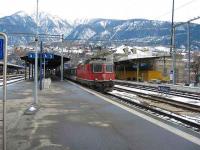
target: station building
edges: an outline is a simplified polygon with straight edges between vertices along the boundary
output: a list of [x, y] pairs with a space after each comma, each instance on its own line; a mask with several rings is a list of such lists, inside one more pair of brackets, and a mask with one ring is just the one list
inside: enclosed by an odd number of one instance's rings
[[[165, 53], [159, 52], [158, 52], [154, 54], [154, 49], [152, 48], [146, 48], [138, 47], [140, 48], [128, 47], [123, 47], [119, 50], [117, 50], [119, 56], [115, 56], [115, 65], [116, 79], [124, 80], [141, 81], [146, 81], [159, 80], [165, 82], [169, 82], [173, 80], [169, 78], [172, 71], [172, 62], [173, 62], [172, 58], [169, 53], [163, 52]], [[176, 82], [179, 83], [186, 83], [188, 79], [188, 59], [184, 57], [186, 56], [185, 55], [176, 53]], [[192, 69], [191, 71], [191, 80], [192, 78]]]
[[158, 57], [148, 57], [142, 58], [142, 57], [140, 58], [131, 59], [127, 60], [119, 61], [115, 62], [115, 65], [116, 79], [124, 80], [141, 81], [148, 81], [153, 80], [153, 79], [164, 80], [164, 77], [161, 71], [157, 70], [155, 65], [156, 63], [156, 59], [160, 58]]

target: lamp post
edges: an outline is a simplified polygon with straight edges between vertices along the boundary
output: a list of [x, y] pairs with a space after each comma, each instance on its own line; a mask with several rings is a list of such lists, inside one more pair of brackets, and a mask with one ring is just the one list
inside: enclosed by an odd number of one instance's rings
[[35, 43], [35, 62], [34, 75], [35, 73], [34, 82], [34, 95], [33, 104], [29, 107], [25, 113], [30, 114], [32, 114], [37, 111], [38, 107], [37, 104], [38, 106], [38, 49], [37, 51], [38, 47], [38, 39], [39, 41], [38, 37], [39, 39], [38, 34], [38, 0], [37, 0], [37, 4], [36, 15], [36, 28]]
[[188, 57], [188, 83], [190, 86], [190, 63], [191, 59], [190, 52], [190, 23], [188, 20], [187, 25], [187, 43]]
[[38, 37], [39, 39], [38, 34], [38, 0], [37, 0], [36, 15], [36, 36], [35, 43], [36, 41], [35, 50], [35, 79], [34, 77], [35, 85], [34, 100], [34, 104], [37, 105], [38, 101], [38, 39], [39, 41]]

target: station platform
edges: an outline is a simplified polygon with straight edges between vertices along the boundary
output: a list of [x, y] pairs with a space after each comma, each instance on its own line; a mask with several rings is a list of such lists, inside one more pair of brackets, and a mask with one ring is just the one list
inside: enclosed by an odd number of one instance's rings
[[[31, 102], [33, 98], [32, 94], [33, 82], [23, 81], [8, 86], [7, 107], [7, 149], [10, 150], [89, 150], [173, 150], [200, 150], [200, 135], [196, 133], [186, 131], [175, 125], [168, 124], [144, 114], [126, 106], [112, 102], [108, 98], [104, 98], [95, 92], [91, 92], [79, 86], [67, 81], [63, 82], [52, 82], [51, 88], [40, 91], [38, 96], [39, 98], [40, 110], [33, 115], [27, 115], [23, 114], [24, 111]], [[2, 98], [2, 88], [0, 88], [0, 94]]]

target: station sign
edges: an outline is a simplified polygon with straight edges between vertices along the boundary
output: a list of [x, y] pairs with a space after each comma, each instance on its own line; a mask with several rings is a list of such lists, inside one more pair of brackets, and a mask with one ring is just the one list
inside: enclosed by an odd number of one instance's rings
[[66, 69], [70, 68], [71, 65], [69, 64], [64, 64], [64, 69]]
[[158, 91], [163, 92], [161, 93], [169, 94], [170, 90], [170, 87], [166, 86], [158, 86]]
[[173, 79], [174, 74], [173, 76], [173, 70], [171, 70], [170, 73], [170, 80], [174, 80]]
[[35, 58], [35, 53], [28, 53], [28, 58], [31, 58], [29, 59], [33, 58], [32, 59]]
[[[39, 54], [38, 52], [38, 58], [52, 59], [54, 59], [54, 54], [50, 53], [45, 53]], [[35, 53], [31, 52], [32, 53], [28, 53], [28, 58], [33, 59], [35, 58]]]
[[54, 57], [54, 55], [50, 53], [43, 53], [42, 56], [42, 58], [49, 59], [53, 59]]
[[2, 39], [0, 39], [0, 59], [3, 59], [3, 53], [4, 49], [3, 51], [4, 47], [4, 40]]

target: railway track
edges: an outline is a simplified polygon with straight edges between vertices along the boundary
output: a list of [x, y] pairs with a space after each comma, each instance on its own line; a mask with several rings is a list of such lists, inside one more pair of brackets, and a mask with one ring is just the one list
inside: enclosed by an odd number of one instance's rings
[[[7, 75], [7, 80], [16, 78], [20, 77], [24, 77], [26, 75], [22, 74], [14, 74], [10, 75]], [[3, 80], [3, 76], [1, 74], [0, 79], [0, 81]]]
[[[195, 92], [183, 91], [178, 90], [174, 89], [171, 89], [168, 94], [169, 95], [177, 96], [181, 97], [188, 98], [200, 101], [200, 93]], [[158, 87], [145, 85], [140, 85], [132, 83], [123, 82], [115, 81], [116, 85], [121, 85], [132, 88], [140, 89], [154, 92], [159, 92], [158, 89]]]
[[158, 102], [162, 102], [168, 104], [179, 107], [182, 107], [184, 109], [188, 109], [194, 111], [200, 112], [200, 105], [197, 105], [193, 103], [189, 103], [180, 101], [177, 101], [172, 99], [168, 96], [167, 95], [163, 96], [162, 95], [150, 94], [138, 91], [133, 91], [131, 90], [118, 87], [114, 87], [115, 90], [123, 92], [135, 94], [141, 97], [153, 100]]
[[141, 96], [141, 94], [137, 95], [134, 95], [137, 93], [133, 93], [124, 89], [122, 90], [118, 88], [114, 88], [114, 90], [115, 91], [106, 93], [107, 94], [118, 99], [118, 101], [131, 105], [138, 107], [140, 109], [156, 114], [156, 116], [167, 119], [168, 120], [172, 120], [174, 123], [174, 119], [176, 120], [175, 122], [190, 128], [193, 128], [193, 130], [200, 132], [200, 114], [198, 109], [188, 108], [185, 104], [177, 103], [170, 103], [165, 100], [156, 100], [147, 96]]
[[[19, 81], [24, 80], [24, 78], [25, 78], [23, 74], [19, 74], [15, 75], [8, 75], [7, 78], [7, 84], [13, 83]], [[3, 84], [3, 76], [0, 76], [0, 86], [4, 85]]]

